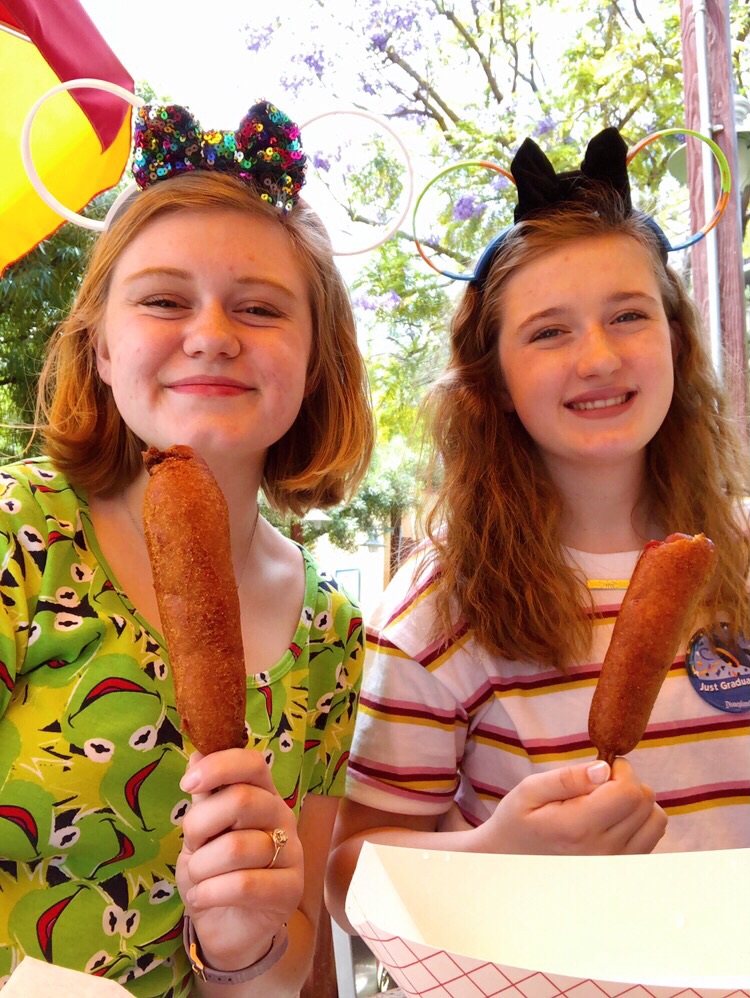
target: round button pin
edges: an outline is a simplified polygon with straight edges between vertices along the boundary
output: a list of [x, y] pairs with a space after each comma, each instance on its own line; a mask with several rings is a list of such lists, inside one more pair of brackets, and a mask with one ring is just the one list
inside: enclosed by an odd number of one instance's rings
[[710, 634], [704, 629], [698, 630], [689, 643], [685, 659], [687, 673], [696, 692], [707, 702], [719, 710], [735, 713], [750, 711], [750, 643], [742, 635], [734, 639], [725, 625], [720, 625], [719, 630]]

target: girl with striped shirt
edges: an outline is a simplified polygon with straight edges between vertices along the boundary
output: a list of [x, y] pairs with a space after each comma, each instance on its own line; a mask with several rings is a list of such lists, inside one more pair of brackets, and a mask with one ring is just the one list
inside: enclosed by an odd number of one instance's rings
[[[501, 853], [613, 854], [740, 847], [750, 838], [750, 661], [742, 634], [748, 634], [748, 542], [742, 507], [746, 463], [703, 341], [696, 312], [678, 275], [667, 264], [668, 241], [654, 221], [631, 208], [623, 142], [613, 128], [592, 140], [581, 170], [556, 176], [540, 150], [527, 139], [512, 164], [520, 198], [515, 221], [486, 251], [452, 321], [450, 363], [428, 396], [439, 489], [427, 521], [427, 542], [393, 580], [371, 625], [360, 709], [328, 874], [328, 905], [344, 926], [344, 897], [364, 839], [419, 848]], [[720, 556], [711, 591], [661, 690], [644, 737], [627, 759], [597, 763], [586, 729], [590, 702], [627, 583], [644, 544], [676, 531], [711, 536]]]

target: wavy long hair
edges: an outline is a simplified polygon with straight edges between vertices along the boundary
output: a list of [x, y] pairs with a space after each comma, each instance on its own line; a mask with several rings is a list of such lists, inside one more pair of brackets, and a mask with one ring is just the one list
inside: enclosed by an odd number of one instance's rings
[[95, 345], [106, 304], [113, 269], [126, 246], [154, 219], [180, 211], [217, 209], [242, 211], [249, 219], [270, 218], [282, 225], [309, 284], [313, 338], [304, 402], [292, 428], [267, 451], [262, 486], [270, 503], [282, 513], [304, 514], [309, 508], [335, 505], [353, 493], [367, 469], [375, 436], [366, 371], [357, 343], [354, 319], [347, 289], [334, 262], [329, 238], [319, 217], [302, 201], [282, 217], [251, 188], [229, 176], [198, 171], [158, 184], [136, 195], [97, 241], [72, 310], [51, 339], [39, 383], [36, 425], [44, 441], [46, 452], [71, 481], [93, 493], [107, 495], [131, 483], [142, 469], [143, 443], [123, 422], [109, 386], [102, 381], [97, 371]]
[[663, 262], [658, 237], [640, 215], [628, 215], [618, 197], [602, 191], [588, 195], [586, 201], [516, 225], [498, 252], [483, 289], [469, 285], [452, 319], [448, 368], [432, 387], [426, 403], [433, 446], [433, 478], [441, 482], [425, 524], [441, 569], [436, 579], [439, 619], [444, 632], [451, 634], [458, 613], [484, 647], [508, 659], [535, 661], [564, 670], [589, 651], [592, 631], [591, 597], [579, 576], [565, 559], [561, 536], [562, 497], [548, 475], [536, 445], [515, 414], [502, 408], [504, 384], [499, 362], [498, 339], [506, 280], [520, 268], [567, 241], [616, 234], [627, 235], [644, 247], [651, 257], [668, 321], [677, 324], [674, 395], [666, 418], [647, 448], [644, 507], [665, 532], [706, 533], [715, 543], [720, 559], [710, 596], [702, 611], [708, 623], [721, 611], [733, 627], [748, 633], [748, 527], [737, 518], [747, 492], [746, 459], [705, 346], [699, 316], [679, 276]]

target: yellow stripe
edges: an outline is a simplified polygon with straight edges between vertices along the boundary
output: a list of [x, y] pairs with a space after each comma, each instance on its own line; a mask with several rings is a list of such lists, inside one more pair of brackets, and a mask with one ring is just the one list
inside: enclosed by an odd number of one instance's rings
[[495, 698], [500, 699], [512, 697], [534, 697], [558, 692], [595, 686], [597, 680], [595, 676], [590, 678], [573, 681], [566, 681], [564, 684], [540, 687], [535, 689], [523, 689], [516, 688], [502, 691], [498, 690], [494, 691]]
[[[749, 800], [747, 794], [734, 797], [724, 797], [716, 799], [700, 801], [681, 805], [664, 805], [664, 810], [669, 816], [697, 812], [710, 809], [716, 807], [740, 805], [740, 806], [747, 805]], [[497, 794], [477, 793], [480, 800], [491, 802], [497, 802]]]
[[366, 642], [366, 647], [369, 651], [381, 654], [404, 659], [409, 659], [409, 655], [404, 652], [398, 647], [392, 647], [381, 644], [374, 640], [368, 639]]
[[722, 729], [711, 731], [689, 731], [679, 735], [665, 736], [658, 738], [650, 738], [639, 743], [637, 748], [656, 748], [680, 744], [692, 743], [696, 741], [702, 741], [745, 736], [746, 732], [740, 729]]
[[616, 619], [616, 614], [614, 614], [604, 617], [600, 617], [594, 618], [593, 623], [593, 627], [599, 627], [608, 625], [612, 625]]
[[467, 631], [463, 636], [451, 644], [444, 653], [433, 661], [426, 667], [428, 672], [431, 672], [442, 665], [455, 653], [461, 650], [471, 637], [471, 632]]
[[748, 794], [731, 797], [724, 797], [715, 799], [700, 801], [676, 806], [664, 805], [664, 811], [669, 815], [674, 815], [692, 813], [716, 807], [735, 805], [747, 805], [749, 801]]
[[398, 789], [417, 790], [430, 792], [434, 792], [446, 790], [453, 790], [456, 786], [456, 780], [434, 781], [411, 781], [405, 782], [389, 780], [386, 776], [379, 776], [380, 782]]
[[521, 757], [528, 758], [534, 765], [553, 762], [565, 762], [570, 760], [592, 756], [596, 750], [590, 745], [575, 750], [537, 754], [536, 752], [530, 755], [524, 747], [511, 744], [499, 743], [495, 740], [478, 735], [474, 737], [474, 742], [498, 750]]
[[[359, 709], [359, 713], [367, 715], [376, 720], [392, 723], [405, 724], [435, 728], [442, 731], [448, 730], [451, 725], [428, 718], [407, 716], [401, 714], [394, 715], [387, 712], [378, 710], [360, 702]], [[455, 722], [459, 727], [462, 723], [458, 718]]]
[[[502, 743], [481, 735], [475, 735], [474, 742], [480, 744], [521, 757], [527, 757], [535, 764], [555, 762], [565, 762], [569, 760], [590, 756], [594, 751], [593, 746], [585, 746], [580, 749], [573, 750], [542, 753], [530, 753], [522, 746]], [[649, 749], [715, 739], [744, 736], [744, 731], [730, 730], [720, 730], [707, 732], [689, 732], [681, 735], [645, 740], [638, 743], [636, 749]]]
[[428, 588], [418, 596], [409, 602], [402, 612], [388, 622], [388, 627], [399, 621], [412, 611], [416, 606], [426, 598], [431, 595], [435, 588], [435, 582], [426, 587]]

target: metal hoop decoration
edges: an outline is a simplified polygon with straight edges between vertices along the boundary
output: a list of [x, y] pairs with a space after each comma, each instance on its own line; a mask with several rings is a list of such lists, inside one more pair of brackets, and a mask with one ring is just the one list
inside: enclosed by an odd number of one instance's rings
[[408, 180], [406, 195], [403, 202], [403, 208], [396, 221], [389, 227], [384, 235], [375, 242], [359, 249], [346, 251], [333, 250], [333, 256], [356, 256], [373, 250], [387, 242], [398, 229], [406, 217], [412, 199], [414, 183], [412, 162], [407, 149], [402, 139], [389, 123], [382, 118], [368, 112], [357, 110], [341, 110], [337, 109], [318, 113], [299, 126], [302, 134], [307, 127], [323, 118], [340, 115], [348, 115], [364, 118], [376, 123], [391, 135], [398, 145], [403, 156]]
[[727, 207], [731, 190], [731, 172], [725, 155], [716, 142], [699, 132], [682, 127], [666, 129], [655, 132], [640, 140], [628, 153], [626, 159], [627, 166], [650, 143], [660, 138], [673, 135], [688, 135], [698, 139], [709, 147], [719, 167], [721, 184], [721, 190], [712, 214], [710, 218], [699, 231], [680, 244], [671, 246], [672, 251], [680, 250], [690, 247], [699, 241], [718, 224]]
[[[24, 165], [31, 184], [45, 203], [62, 217], [84, 228], [102, 232], [106, 226], [106, 220], [96, 220], [70, 210], [53, 196], [41, 180], [33, 162], [30, 146], [31, 129], [36, 115], [43, 104], [51, 97], [60, 92], [80, 88], [85, 88], [104, 91], [120, 97], [133, 107], [139, 107], [145, 104], [144, 100], [122, 87], [107, 81], [90, 78], [81, 78], [64, 82], [53, 87], [37, 100], [27, 115], [22, 131], [21, 140], [21, 152]], [[112, 207], [119, 204], [138, 187], [133, 182], [120, 194]]]
[[417, 251], [421, 257], [428, 265], [432, 269], [441, 275], [454, 280], [469, 281], [474, 280], [475, 274], [459, 274], [438, 268], [426, 255], [417, 236], [416, 225], [417, 213], [422, 200], [429, 189], [439, 180], [448, 173], [454, 170], [471, 166], [479, 166], [493, 171], [500, 174], [510, 181], [515, 187], [515, 180], [511, 173], [494, 163], [483, 160], [465, 160], [447, 167], [440, 171], [423, 189], [416, 201], [412, 217], [412, 232]]

